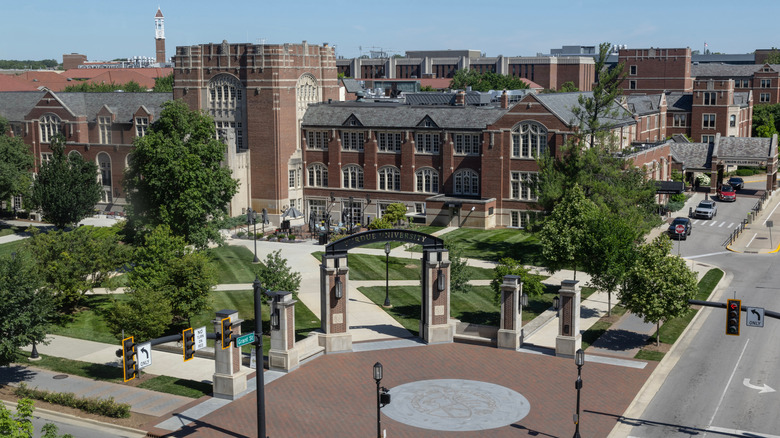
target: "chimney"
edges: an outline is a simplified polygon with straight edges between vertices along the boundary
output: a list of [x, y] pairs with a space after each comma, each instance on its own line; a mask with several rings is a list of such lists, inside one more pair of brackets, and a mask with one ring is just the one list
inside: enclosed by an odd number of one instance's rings
[[456, 93], [455, 100], [455, 106], [465, 106], [465, 101], [466, 93], [464, 90], [460, 90]]
[[500, 105], [502, 109], [507, 109], [509, 105], [509, 98], [508, 94], [506, 90], [504, 90], [500, 98]]

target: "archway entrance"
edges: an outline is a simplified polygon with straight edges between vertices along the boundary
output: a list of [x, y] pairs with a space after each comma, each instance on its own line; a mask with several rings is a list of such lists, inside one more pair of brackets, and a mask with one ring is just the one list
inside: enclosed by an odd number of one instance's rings
[[325, 352], [352, 351], [352, 336], [349, 331], [349, 318], [348, 307], [349, 299], [347, 254], [350, 249], [373, 243], [384, 242], [400, 242], [418, 244], [422, 246], [422, 252], [420, 336], [426, 343], [445, 343], [453, 341], [454, 326], [449, 323], [450, 309], [450, 261], [442, 239], [416, 231], [396, 229], [384, 229], [364, 232], [327, 244], [320, 268], [321, 274], [321, 328], [324, 333], [321, 337], [320, 345], [325, 348]]

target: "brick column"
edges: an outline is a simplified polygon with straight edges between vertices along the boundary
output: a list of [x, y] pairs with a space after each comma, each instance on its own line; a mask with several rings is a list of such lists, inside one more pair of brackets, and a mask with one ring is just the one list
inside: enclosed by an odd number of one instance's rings
[[576, 280], [563, 280], [559, 292], [560, 303], [559, 318], [559, 333], [556, 339], [556, 356], [560, 356], [573, 358], [577, 350], [581, 348], [582, 342], [580, 330], [580, 320], [581, 292]]
[[[215, 342], [215, 372], [213, 376], [213, 389], [214, 397], [235, 400], [238, 395], [247, 390], [247, 377], [248, 371], [241, 369], [241, 349], [232, 345], [226, 349], [222, 349], [221, 342], [219, 336], [222, 332], [222, 319], [229, 317], [233, 325], [232, 328], [234, 337], [241, 335], [241, 324], [242, 320], [238, 318], [238, 311], [226, 309], [216, 312], [216, 317], [213, 321], [215, 331], [218, 335], [218, 339]], [[258, 354], [262, 357], [262, 352]]]
[[[299, 363], [299, 359], [298, 350], [295, 349], [295, 329], [294, 306], [297, 301], [292, 299], [292, 293], [284, 291], [275, 293], [271, 305], [272, 322], [276, 318], [278, 318], [278, 327], [271, 326], [271, 347], [269, 351], [269, 370], [290, 371], [298, 367]], [[278, 314], [275, 318], [273, 314]]]
[[522, 326], [522, 281], [520, 276], [512, 275], [507, 275], [500, 286], [501, 292], [500, 319], [500, 327], [498, 331], [497, 342], [497, 347], [502, 348], [516, 350], [521, 346], [523, 341]]
[[[424, 309], [426, 313], [421, 320], [420, 334], [427, 343], [448, 343], [453, 342], [455, 328], [454, 323], [450, 324], [450, 263], [447, 250], [426, 252], [427, 260], [423, 260], [424, 267], [427, 271], [423, 285], [423, 299], [425, 303]], [[442, 291], [439, 287], [439, 279], [442, 275], [444, 286]]]
[[[320, 336], [320, 346], [324, 347], [326, 353], [352, 350], [352, 337], [348, 330], [348, 315], [347, 311], [348, 295], [348, 271], [346, 255], [342, 256], [332, 256], [324, 255], [320, 266], [321, 276], [321, 327], [324, 334]], [[340, 283], [341, 297], [337, 297], [337, 283]]]

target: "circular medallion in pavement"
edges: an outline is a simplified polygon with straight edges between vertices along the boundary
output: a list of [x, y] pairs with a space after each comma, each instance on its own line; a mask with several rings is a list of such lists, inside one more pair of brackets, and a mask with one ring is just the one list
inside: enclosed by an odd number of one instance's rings
[[441, 379], [411, 382], [390, 389], [391, 403], [382, 408], [383, 413], [393, 420], [416, 427], [444, 431], [472, 431], [496, 428], [515, 423], [525, 417], [530, 412], [530, 403], [524, 396], [515, 391], [499, 385], [477, 381], [454, 379]]

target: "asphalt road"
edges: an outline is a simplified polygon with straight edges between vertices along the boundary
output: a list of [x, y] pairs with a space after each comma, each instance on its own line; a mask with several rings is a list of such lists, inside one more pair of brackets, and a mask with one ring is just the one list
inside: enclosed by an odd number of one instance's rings
[[[780, 320], [768, 318], [763, 328], [746, 327], [744, 311], [742, 317], [740, 336], [725, 336], [726, 317], [724, 309], [706, 308], [681, 342], [684, 352], [640, 417], [630, 420], [635, 424], [629, 436], [638, 438], [713, 437], [780, 437]], [[692, 234], [687, 241], [675, 242], [674, 250], [694, 262], [698, 260], [718, 266], [729, 274], [730, 279], [717, 290], [711, 300], [724, 302], [729, 298], [740, 298], [744, 306], [764, 307], [769, 310], [780, 311], [780, 254], [735, 254], [725, 249], [723, 242], [756, 202], [755, 198], [739, 196], [735, 203], [718, 202], [718, 215], [712, 220], [695, 220]], [[760, 188], [763, 183], [750, 183], [746, 188]], [[779, 212], [772, 219], [780, 219]]]

